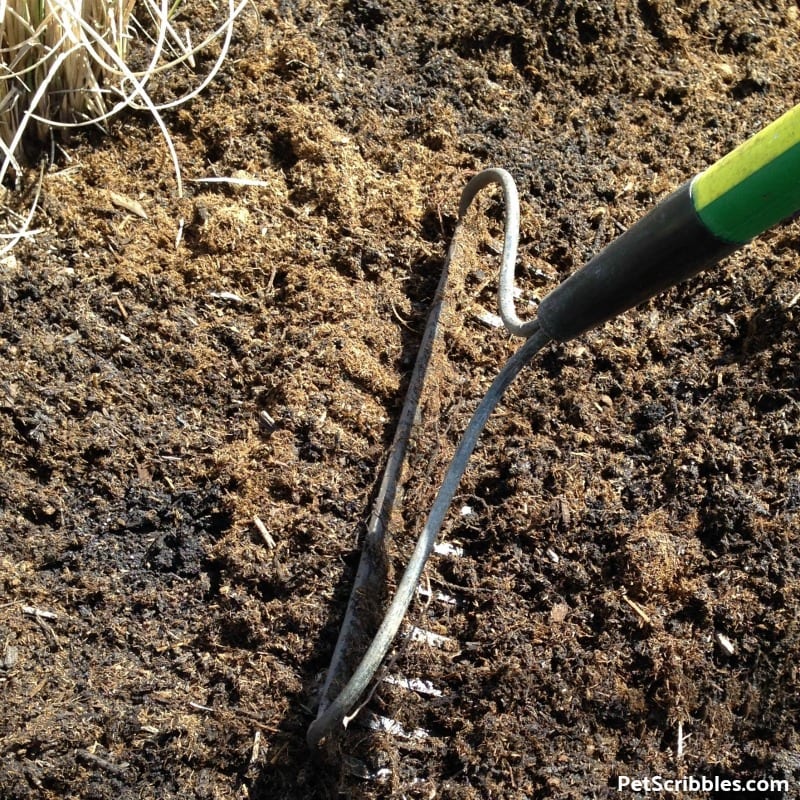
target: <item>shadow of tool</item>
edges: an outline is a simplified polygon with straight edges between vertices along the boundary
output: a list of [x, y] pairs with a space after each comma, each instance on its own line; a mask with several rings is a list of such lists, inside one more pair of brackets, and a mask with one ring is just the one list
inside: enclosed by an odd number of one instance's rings
[[309, 749], [306, 742], [306, 730], [313, 717], [307, 705], [314, 694], [314, 677], [329, 652], [348, 584], [353, 584], [324, 684], [318, 694], [319, 706], [323, 711], [347, 683], [372, 641], [386, 611], [392, 574], [388, 530], [398, 494], [407, 446], [413, 434], [422, 388], [432, 353], [438, 320], [443, 306], [442, 282], [436, 289], [441, 260], [427, 258], [411, 266], [410, 271], [420, 278], [414, 283], [419, 293], [420, 323], [428, 322], [421, 336], [412, 327], [404, 325], [402, 364], [417, 362], [408, 380], [406, 395], [392, 442], [387, 441], [388, 457], [381, 482], [372, 500], [372, 509], [362, 541], [360, 560], [354, 578], [351, 569], [345, 570], [327, 621], [304, 671], [306, 684], [301, 691], [288, 698], [288, 712], [280, 722], [264, 766], [254, 775], [248, 767], [242, 777], [253, 800], [339, 797], [345, 785], [349, 797], [358, 797], [360, 786], [366, 787], [373, 767], [350, 753], [378, 753], [381, 733], [359, 727], [358, 732], [343, 736], [344, 727], [328, 736], [320, 747]]

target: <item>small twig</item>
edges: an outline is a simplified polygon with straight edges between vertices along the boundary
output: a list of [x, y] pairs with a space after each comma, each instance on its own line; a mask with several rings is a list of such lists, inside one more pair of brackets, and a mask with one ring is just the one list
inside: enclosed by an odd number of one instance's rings
[[266, 430], [271, 432], [275, 429], [276, 425], [275, 420], [266, 410], [262, 410], [259, 414], [259, 419], [262, 424]]
[[260, 753], [261, 732], [260, 730], [256, 730], [254, 735], [254, 739], [249, 763], [252, 765], [257, 761]]
[[75, 753], [78, 760], [89, 766], [97, 767], [117, 777], [123, 778], [126, 774], [130, 765], [126, 761], [121, 764], [116, 764], [89, 751], [80, 749]]
[[276, 549], [276, 543], [274, 539], [259, 516], [254, 515], [253, 522], [256, 528], [267, 547], [271, 550]]
[[37, 618], [54, 620], [57, 619], [57, 615], [53, 612], [30, 606], [24, 606], [20, 608], [24, 615], [33, 616]]
[[716, 635], [717, 640], [720, 646], [724, 651], [727, 655], [732, 656], [735, 652], [735, 646], [728, 637], [723, 634], [718, 632]]
[[175, 239], [174, 248], [177, 250], [183, 238], [185, 223], [185, 219], [181, 216], [178, 221], [178, 225]]
[[627, 597], [624, 593], [622, 596], [623, 601], [628, 604], [631, 609], [647, 624], [651, 624], [652, 621], [650, 617], [641, 605]]
[[267, 181], [253, 178], [235, 177], [203, 177], [201, 178], [189, 179], [190, 182], [211, 184], [215, 183], [220, 184], [226, 184], [234, 186], [255, 187], [269, 187], [271, 184]]
[[50, 645], [60, 649], [60, 643], [55, 633], [50, 625], [41, 617], [38, 616], [34, 618], [41, 629], [42, 629]]
[[218, 292], [209, 292], [209, 296], [217, 299], [228, 300], [228, 301], [240, 303], [244, 302], [244, 298], [237, 294], [232, 292], [226, 291], [222, 291]]
[[144, 220], [148, 220], [148, 216], [140, 202], [109, 190], [109, 198], [112, 204], [137, 216]]
[[677, 760], [681, 760], [684, 754], [685, 749], [684, 746], [685, 742], [691, 737], [691, 734], [683, 734], [683, 722], [679, 720], [678, 724], [677, 739], [676, 756]]
[[[278, 728], [264, 721], [260, 714], [239, 707], [231, 706], [226, 706], [214, 708], [191, 701], [187, 705], [196, 710], [212, 714], [218, 717], [228, 714], [247, 719], [252, 723], [259, 726], [259, 728], [273, 733], [278, 731]], [[167, 704], [171, 704], [171, 699], [154, 697], [157, 701]]]

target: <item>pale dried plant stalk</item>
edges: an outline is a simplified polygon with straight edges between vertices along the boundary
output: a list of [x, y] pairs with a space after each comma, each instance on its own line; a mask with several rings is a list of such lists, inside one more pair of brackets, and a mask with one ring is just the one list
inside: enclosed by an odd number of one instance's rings
[[[114, 59], [94, 44], [101, 37], [121, 61], [127, 56], [128, 28], [135, 0], [0, 0], [0, 135], [8, 148], [29, 109], [35, 117], [35, 134], [43, 139], [49, 131], [49, 122], [81, 123], [102, 115], [106, 109], [103, 86], [115, 69]], [[33, 107], [31, 103], [41, 86], [47, 87]], [[55, 66], [61, 55], [66, 56]]]
[[[225, 22], [194, 46], [187, 32], [182, 38], [172, 22], [182, 0], [170, 4], [167, 0], [0, 0], [0, 183], [11, 173], [17, 180], [25, 167], [21, 144], [28, 138], [46, 141], [55, 129], [102, 124], [125, 107], [149, 111], [160, 129], [170, 153], [179, 197], [183, 192], [181, 169], [173, 143], [160, 112], [187, 102], [204, 89], [220, 69], [230, 46], [234, 22], [249, 0], [229, 0]], [[222, 39], [221, 51], [210, 72], [182, 97], [159, 104], [148, 95], [147, 85], [152, 75], [181, 66], [194, 70], [194, 55], [216, 39]], [[14, 224], [12, 215], [5, 214], [6, 231], [0, 231], [0, 239], [11, 240], [0, 252], [4, 252], [29, 231]], [[149, 52], [147, 67], [137, 71], [129, 66], [130, 49], [138, 42]]]

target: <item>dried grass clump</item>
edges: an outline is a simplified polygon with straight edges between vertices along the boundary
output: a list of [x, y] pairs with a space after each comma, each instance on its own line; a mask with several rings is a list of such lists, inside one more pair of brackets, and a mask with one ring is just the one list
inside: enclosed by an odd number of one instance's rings
[[[229, 0], [225, 22], [194, 46], [188, 30], [180, 34], [173, 21], [182, 3], [150, 0], [0, 0], [0, 178], [1, 185], [10, 173], [19, 179], [24, 166], [23, 145], [27, 138], [46, 142], [55, 129], [93, 125], [103, 127], [107, 120], [126, 108], [149, 111], [158, 125], [170, 151], [179, 197], [183, 193], [180, 163], [160, 112], [181, 105], [196, 96], [215, 76], [228, 53], [234, 22], [248, 0]], [[194, 55], [218, 38], [222, 40], [219, 55], [209, 73], [182, 97], [158, 104], [148, 93], [148, 83], [155, 74], [180, 67], [194, 69]], [[10, 213], [5, 224], [13, 230], [0, 235], [11, 242], [2, 249], [6, 251], [27, 233], [33, 209], [26, 219], [15, 224]], [[135, 71], [128, 65], [134, 52], [146, 67]]]
[[26, 122], [26, 113], [36, 122], [35, 131], [40, 138], [45, 138], [51, 121], [72, 123], [102, 116], [107, 111], [102, 89], [107, 77], [115, 73], [114, 59], [94, 43], [101, 37], [123, 63], [127, 52], [127, 31], [135, 0], [116, 2], [59, 0], [5, 0], [2, 4], [0, 83], [0, 136], [7, 150], [17, 149], [20, 130]]

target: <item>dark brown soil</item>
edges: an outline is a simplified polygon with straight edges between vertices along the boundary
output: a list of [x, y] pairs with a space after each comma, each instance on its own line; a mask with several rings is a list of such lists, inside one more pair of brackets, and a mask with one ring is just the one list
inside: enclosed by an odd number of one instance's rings
[[[408, 623], [448, 637], [443, 647], [401, 641], [389, 674], [431, 681], [438, 697], [382, 682], [366, 709], [428, 733], [405, 738], [352, 723], [331, 758], [312, 759], [304, 739], [353, 580], [359, 545], [466, 180], [483, 166], [503, 166], [517, 178], [523, 203], [519, 281], [524, 300], [535, 301], [677, 185], [799, 100], [800, 26], [798, 2], [626, 2], [266, 2], [245, 10], [224, 71], [197, 101], [166, 116], [188, 178], [245, 172], [268, 185], [252, 189], [188, 182], [186, 199], [177, 202], [168, 159], [150, 118], [130, 112], [106, 136], [73, 137], [46, 178], [39, 233], [0, 264], [0, 466], [0, 798], [54, 798], [617, 798], [617, 775], [785, 778], [792, 796], [800, 779], [800, 463], [799, 223], [782, 226], [708, 273], [572, 344], [547, 350], [519, 379], [491, 421], [466, 475], [443, 537], [465, 554], [434, 556]], [[470, 218], [477, 252], [452, 288], [455, 305], [411, 460], [410, 481], [395, 521], [397, 573], [470, 411], [517, 342], [476, 318], [493, 304], [501, 209], [488, 197]], [[206, 4], [190, 0], [181, 13], [208, 30]], [[109, 190], [142, 204], [146, 221], [112, 201]], [[191, 75], [153, 91], [182, 92]]]

